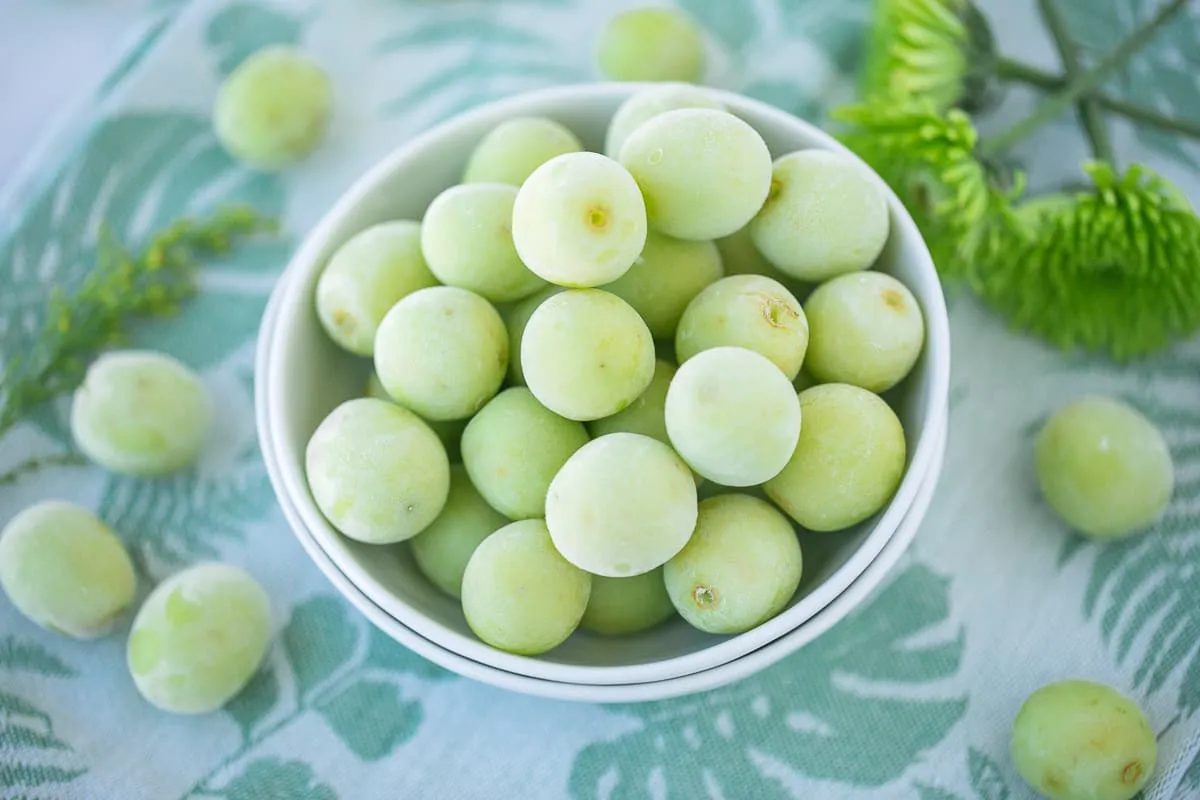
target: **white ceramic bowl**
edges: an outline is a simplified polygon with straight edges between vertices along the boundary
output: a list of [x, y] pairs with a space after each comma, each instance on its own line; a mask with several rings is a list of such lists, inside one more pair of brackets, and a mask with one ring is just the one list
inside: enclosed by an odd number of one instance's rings
[[[803, 626], [862, 576], [896, 532], [935, 462], [939, 424], [946, 412], [949, 372], [949, 333], [943, 294], [927, 249], [905, 208], [880, 179], [891, 209], [891, 235], [877, 268], [901, 279], [917, 297], [926, 318], [927, 346], [911, 376], [889, 397], [904, 423], [909, 447], [908, 470], [892, 502], [879, 515], [850, 531], [809, 537], [803, 588], [784, 613], [748, 632], [727, 638], [705, 634], [678, 620], [643, 635], [610, 639], [579, 632], [558, 648], [540, 657], [515, 656], [489, 647], [471, 634], [457, 602], [439, 592], [420, 576], [406, 546], [368, 546], [343, 537], [327, 522], [313, 501], [304, 474], [304, 451], [309, 437], [326, 414], [343, 401], [361, 394], [369, 364], [342, 353], [324, 334], [312, 304], [316, 279], [331, 254], [348, 238], [369, 225], [392, 219], [420, 219], [432, 198], [457, 181], [472, 147], [501, 121], [520, 115], [552, 116], [576, 132], [589, 149], [600, 149], [609, 118], [638, 85], [592, 84], [541, 90], [484, 106], [441, 125], [397, 149], [353, 185], [303, 242], [274, 292], [275, 318], [265, 326], [257, 402], [261, 432], [277, 464], [271, 482], [282, 503], [293, 505], [297, 520], [342, 574], [375, 605], [417, 635], [464, 658], [515, 674], [567, 683], [607, 685], [647, 683], [699, 672], [733, 661]], [[771, 106], [733, 94], [718, 93], [731, 111], [757, 128], [776, 157], [803, 147], [848, 152], [824, 132]]]

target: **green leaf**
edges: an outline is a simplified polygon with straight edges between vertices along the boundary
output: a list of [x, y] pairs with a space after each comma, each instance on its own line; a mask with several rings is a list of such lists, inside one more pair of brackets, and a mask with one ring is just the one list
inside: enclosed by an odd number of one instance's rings
[[377, 53], [390, 53], [404, 50], [408, 48], [458, 42], [469, 40], [488, 43], [494, 46], [507, 46], [515, 48], [548, 48], [553, 44], [538, 33], [494, 19], [465, 18], [459, 17], [450, 19], [438, 17], [424, 22], [407, 31], [383, 38], [373, 47]]
[[70, 750], [69, 746], [51, 734], [40, 732], [24, 726], [10, 724], [5, 726], [0, 726], [0, 749], [7, 748], [25, 748], [41, 750], [54, 750], [63, 751]]
[[710, 0], [677, 0], [677, 4], [692, 17], [711, 35], [715, 37], [733, 54], [740, 54], [760, 37], [762, 24], [752, 3], [714, 2]]
[[381, 632], [372, 625], [369, 630], [368, 654], [363, 666], [372, 667], [396, 674], [409, 674], [430, 681], [457, 679], [457, 675], [448, 671], [412, 652]]
[[251, 762], [243, 773], [229, 783], [227, 787], [217, 794], [229, 800], [337, 800], [337, 795], [332, 788], [317, 779], [311, 767], [306, 763], [294, 760], [286, 761], [274, 758], [263, 758]]
[[356, 622], [350, 619], [342, 602], [332, 597], [318, 597], [302, 603], [296, 607], [282, 634], [283, 645], [291, 664], [301, 698], [307, 699], [311, 692], [346, 664], [353, 655], [359, 634]]
[[968, 766], [972, 786], [981, 800], [1009, 800], [1011, 793], [1002, 771], [997, 764], [985, 754], [971, 747], [968, 754]]
[[1192, 789], [1200, 789], [1200, 750], [1196, 754], [1187, 770], [1184, 774], [1181, 780], [1181, 787]]
[[263, 3], [235, 2], [222, 7], [210, 20], [205, 30], [205, 42], [217, 57], [219, 70], [224, 75], [228, 75], [248, 56], [261, 48], [272, 45], [294, 45], [299, 42], [304, 28], [304, 22], [294, 15], [285, 13], [277, 8]]
[[371, 680], [359, 680], [318, 704], [317, 709], [341, 741], [362, 760], [370, 762], [379, 760], [391, 754], [395, 747], [413, 736], [422, 722], [423, 715], [420, 703], [401, 701], [397, 687], [390, 683]]
[[244, 740], [249, 740], [253, 730], [274, 708], [279, 699], [279, 684], [272, 667], [268, 664], [263, 666], [246, 687], [227, 703], [222, 710], [230, 715], [240, 727]]
[[31, 717], [40, 721], [48, 727], [51, 719], [42, 711], [20, 697], [0, 690], [0, 711], [9, 715]]
[[31, 642], [19, 641], [11, 634], [0, 639], [0, 669], [28, 672], [50, 677], [75, 677], [77, 672], [56, 656], [38, 644]]
[[87, 770], [79, 769], [70, 770], [57, 767], [17, 762], [4, 763], [0, 762], [0, 788], [33, 787], [69, 783], [84, 774]]

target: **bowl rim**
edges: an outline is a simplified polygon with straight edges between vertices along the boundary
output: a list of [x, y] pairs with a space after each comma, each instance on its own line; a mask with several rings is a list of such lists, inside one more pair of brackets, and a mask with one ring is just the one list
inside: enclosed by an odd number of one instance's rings
[[[634, 684], [667, 679], [709, 669], [749, 654], [803, 624], [845, 591], [878, 556], [910, 508], [934, 456], [933, 425], [927, 422], [919, 434], [900, 486], [867, 535], [843, 565], [783, 613], [749, 631], [717, 641], [699, 651], [640, 664], [616, 666], [565, 664], [502, 652], [469, 635], [454, 630], [415, 609], [373, 578], [360, 564], [344, 538], [329, 523], [313, 501], [303, 471], [303, 448], [270, 435], [281, 474], [271, 482], [280, 500], [289, 499], [319, 547], [369, 599], [415, 633], [466, 658], [510, 672], [553, 681], [584, 684]], [[296, 249], [271, 296], [279, 301], [272, 324], [262, 328], [265, 366], [259, 386], [287, 386], [279, 350], [279, 329], [312, 312], [303, 287], [320, 266], [327, 241], [364, 200], [408, 162], [437, 147], [440, 140], [486, 130], [512, 116], [552, 113], [562, 103], [602, 103], [615, 107], [644, 84], [598, 83], [560, 86], [523, 93], [492, 102], [446, 120], [392, 150], [352, 183]], [[854, 154], [816, 126], [761, 101], [719, 89], [710, 89], [733, 113], [799, 132], [820, 147], [849, 155], [869, 173], [885, 193], [894, 224], [892, 235], [901, 235], [913, 246], [923, 292], [930, 300], [921, 302], [926, 324], [926, 346], [922, 358], [927, 361], [929, 388], [924, 419], [941, 420], [948, 402], [950, 345], [948, 317], [940, 284], [929, 251], [911, 216], [885, 182]], [[289, 416], [284, 392], [256, 392], [256, 403], [265, 405], [259, 435]]]

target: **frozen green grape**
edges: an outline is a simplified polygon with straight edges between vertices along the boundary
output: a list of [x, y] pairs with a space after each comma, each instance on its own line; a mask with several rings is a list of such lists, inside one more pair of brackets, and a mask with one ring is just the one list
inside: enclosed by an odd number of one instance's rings
[[732, 493], [714, 496], [700, 503], [696, 530], [687, 545], [664, 566], [664, 581], [668, 594], [676, 609], [685, 620], [698, 629], [714, 634], [733, 634], [747, 631], [775, 616], [786, 607], [798, 588], [802, 570], [802, 553], [796, 534], [789, 520], [769, 503], [746, 494]]
[[15, 516], [0, 534], [0, 587], [24, 616], [44, 628], [80, 639], [90, 639], [105, 634], [133, 600], [136, 584], [133, 566], [121, 542], [96, 516], [86, 509], [62, 501], [45, 501], [26, 509]]
[[507, 518], [492, 508], [472, 484], [465, 468], [461, 465], [452, 465], [450, 475], [449, 493], [441, 515], [409, 542], [416, 564], [426, 578], [442, 591], [456, 598], [461, 597], [462, 580], [469, 559], [480, 543], [492, 533], [509, 523]]
[[702, 30], [692, 19], [677, 9], [662, 7], [645, 7], [626, 11], [612, 17], [599, 36], [597, 55], [600, 72], [608, 79], [618, 81], [698, 81], [703, 73], [706, 57]]
[[508, 380], [515, 385], [525, 385], [525, 380], [521, 360], [521, 345], [527, 323], [534, 312], [546, 299], [565, 290], [558, 286], [550, 286], [537, 293], [509, 307], [502, 316], [509, 334], [509, 357]]
[[778, 474], [788, 462], [801, 432], [801, 408], [791, 382], [767, 357], [740, 347], [718, 347], [703, 352], [685, 362], [672, 380], [666, 397], [665, 418], [671, 443], [682, 458], [702, 477], [727, 486], [744, 487], [760, 484]]
[[605, 636], [628, 635], [648, 630], [661, 624], [675, 614], [675, 609], [667, 593], [663, 578], [663, 569], [660, 567], [645, 573], [627, 578], [593, 576], [591, 594], [588, 604], [580, 624], [581, 628]]
[[325, 70], [310, 57], [290, 47], [272, 46], [258, 50], [242, 61], [226, 78], [217, 95], [213, 112], [215, 134], [222, 145], [232, 156], [252, 167], [264, 170], [277, 170], [298, 162], [310, 154], [324, 138], [331, 116], [333, 97], [332, 84]]
[[664, 339], [672, 337], [689, 302], [707, 286], [721, 278], [723, 273], [719, 251], [713, 243], [679, 240], [651, 231], [647, 237], [644, 250], [631, 268], [620, 278], [602, 288], [627, 301], [644, 320], [654, 337]]
[[1018, 772], [1035, 791], [1051, 800], [1130, 800], [1150, 781], [1156, 767], [1157, 747], [1155, 734], [1144, 714], [1137, 704], [1108, 686], [1084, 680], [1064, 680], [1041, 687], [1028, 697], [1017, 714], [1012, 728], [1011, 753]]
[[697, 511], [696, 485], [689, 469], [673, 450], [659, 441], [639, 434], [615, 433], [592, 440], [571, 457], [552, 481], [546, 501], [546, 521], [557, 549], [568, 561], [593, 574], [609, 577], [630, 577], [658, 568], [683, 548], [694, 530]]
[[762, 206], [771, 188], [772, 162], [766, 143], [750, 125], [726, 111], [692, 108], [665, 112], [648, 120], [630, 134], [620, 152], [620, 160], [642, 189], [650, 227], [672, 237], [691, 240], [715, 240], [732, 234], [749, 223]]
[[655, 348], [650, 331], [634, 309], [613, 294], [599, 290], [573, 290], [559, 293], [543, 302], [532, 315], [524, 331], [521, 356], [524, 375], [528, 386], [540, 403], [562, 417], [578, 421], [589, 421], [613, 415], [629, 406], [647, 389], [653, 377], [655, 361]]
[[476, 147], [469, 158], [463, 179], [463, 183], [501, 183], [519, 187], [542, 164], [557, 156], [583, 150], [583, 145], [575, 134], [556, 121], [542, 117], [518, 117], [503, 122], [486, 135]]
[[1101, 539], [1119, 539], [1144, 530], [1159, 518], [1170, 503], [1174, 488], [1174, 468], [1170, 452], [1160, 432], [1145, 416], [1123, 402], [1103, 397], [1086, 397], [1060, 408], [1042, 428], [1035, 444], [1036, 473], [1044, 498], [1059, 516], [1078, 532]]
[[163, 353], [130, 350], [111, 352], [101, 356], [88, 368], [83, 382], [74, 395], [71, 410], [71, 430], [77, 446], [91, 460], [111, 471], [146, 477], [167, 475], [189, 467], [200, 457], [212, 425], [213, 411], [211, 399], [199, 376], [181, 362]]
[[518, 255], [512, 239], [512, 211], [518, 191], [516, 187], [495, 183], [474, 183], [452, 187], [441, 193], [427, 209], [421, 228], [421, 247], [431, 272], [444, 284], [470, 290], [492, 302], [510, 302], [526, 296], [545, 286], [545, 282], [526, 267]]
[[316, 289], [316, 305], [319, 319], [328, 334], [339, 346], [356, 355], [372, 356], [378, 324], [394, 304], [412, 292], [438, 284], [421, 254], [421, 225], [410, 220], [377, 224], [352, 237], [337, 250], [320, 275]]
[[418, 416], [394, 403], [361, 397], [342, 403], [322, 421], [306, 445], [306, 477], [317, 505], [330, 522], [347, 537], [371, 544], [388, 544], [411, 539], [437, 518], [447, 501], [450, 477], [448, 456], [440, 440]]
[[725, 111], [725, 105], [708, 89], [687, 83], [669, 82], [643, 89], [635, 93], [621, 105], [613, 116], [606, 134], [605, 153], [614, 160], [619, 157], [621, 148], [630, 134], [643, 123], [664, 112], [686, 108], [706, 108]]
[[468, 562], [462, 584], [463, 611], [470, 627], [480, 639], [494, 647], [515, 654], [536, 655], [550, 650], [564, 642], [578, 626], [588, 603], [591, 587], [591, 575], [568, 562], [555, 550], [544, 520], [532, 519], [512, 523], [495, 532], [480, 544]]
[[715, 282], [702, 291], [686, 308], [675, 335], [676, 354], [681, 363], [703, 351], [722, 346], [741, 347], [764, 355], [791, 380], [800, 372], [809, 344], [809, 323], [799, 301], [787, 288], [774, 279], [758, 275], [734, 275]]
[[471, 416], [499, 391], [508, 367], [508, 333], [497, 310], [478, 294], [456, 287], [438, 286], [421, 290], [404, 298], [389, 311], [380, 325], [375, 346], [375, 368], [385, 391], [401, 405], [430, 420], [456, 420]]
[[266, 654], [272, 627], [269, 599], [261, 586], [243, 570], [225, 564], [207, 563], [190, 567], [159, 584], [143, 603], [134, 621], [127, 646], [127, 663], [138, 691], [153, 705], [165, 711], [182, 714], [202, 714], [217, 710], [241, 691], [259, 668]]
[[797, 298], [803, 300], [807, 293], [807, 286], [803, 283], [777, 269], [759, 252], [752, 238], [749, 224], [733, 234], [719, 239], [715, 242], [721, 255], [725, 274], [729, 276], [754, 274], [772, 278], [784, 286]]
[[880, 510], [890, 501], [901, 481], [906, 464], [906, 442], [900, 421], [890, 407], [874, 393], [846, 384], [825, 384], [808, 389], [799, 395], [803, 425], [795, 450], [784, 469], [762, 487], [770, 499], [802, 526], [813, 531], [833, 531], [845, 529], [866, 519]]
[[[465, 419], [439, 421], [423, 420], [437, 436], [442, 443], [451, 462], [456, 462], [460, 460], [460, 442], [462, 434], [469, 420]], [[382, 385], [376, 372], [372, 370], [368, 378], [364, 396], [370, 398], [391, 402], [395, 402]]]
[[513, 210], [512, 227], [513, 240], [521, 259], [535, 274], [554, 284], [576, 288], [596, 287], [614, 281], [632, 266], [645, 245], [647, 227], [645, 203], [637, 184], [627, 170], [614, 160], [595, 153], [581, 152], [556, 157], [539, 167], [520, 188]]
[[770, 186], [770, 196], [751, 224], [751, 234], [754, 244], [770, 263], [792, 277], [818, 283], [841, 274], [868, 269], [880, 255], [889, 234], [889, 211], [884, 191], [875, 178], [848, 155], [814, 149], [794, 152], [775, 160]]
[[589, 441], [588, 433], [581, 423], [566, 419], [545, 408], [525, 387], [513, 387], [495, 396], [468, 424], [462, 438], [463, 462], [475, 486], [492, 507], [514, 520], [545, 516], [546, 495], [552, 479], [568, 458]]
[[659, 358], [655, 363], [653, 376], [647, 389], [629, 406], [616, 414], [589, 422], [588, 429], [593, 437], [622, 432], [635, 433], [651, 437], [665, 444], [670, 444], [665, 421], [665, 407], [668, 388], [676, 373], [675, 365]]

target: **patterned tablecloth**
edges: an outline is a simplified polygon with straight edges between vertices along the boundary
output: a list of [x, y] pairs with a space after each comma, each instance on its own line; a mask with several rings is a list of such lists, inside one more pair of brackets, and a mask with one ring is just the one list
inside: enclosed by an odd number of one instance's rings
[[[181, 214], [237, 197], [284, 216], [290, 239], [255, 244], [203, 272], [203, 292], [181, 317], [138, 331], [137, 343], [169, 351], [201, 371], [219, 402], [218, 440], [197, 472], [162, 481], [135, 480], [92, 470], [55, 471], [0, 491], [0, 524], [37, 498], [66, 497], [94, 507], [125, 539], [153, 580], [195, 561], [217, 557], [246, 567], [269, 588], [281, 628], [266, 668], [226, 710], [199, 718], [169, 717], [140, 700], [125, 669], [123, 636], [81, 644], [41, 631], [0, 601], [0, 798], [299, 800], [427, 798], [917, 798], [921, 800], [1015, 800], [1029, 796], [1007, 754], [1010, 721], [1023, 697], [1042, 684], [1068, 675], [1103, 680], [1138, 698], [1161, 736], [1160, 771], [1146, 798], [1200, 797], [1200, 578], [1200, 347], [1123, 370], [1064, 357], [1015, 334], [965, 296], [951, 296], [954, 366], [949, 450], [943, 479], [916, 542], [889, 580], [855, 614], [809, 647], [752, 679], [701, 696], [622, 708], [571, 704], [513, 695], [448, 674], [386, 639], [338, 597], [289, 533], [275, 503], [256, 444], [252, 410], [252, 361], [258, 318], [293, 244], [350, 182], [384, 152], [437, 121], [490, 98], [550, 84], [593, 79], [590, 42], [597, 27], [626, 0], [307, 0], [291, 3], [184, 0], [155, 4], [128, 51], [91, 87], [75, 115], [0, 198], [0, 346], [8, 354], [28, 344], [50, 283], [72, 283], [86, 270], [100, 218], [130, 241]], [[1044, 415], [1068, 399], [1091, 390], [1127, 394], [1169, 433], [1178, 466], [1178, 496], [1166, 519], [1149, 535], [1107, 547], [1068, 536], [1037, 498], [1030, 463], [1031, 435]], [[744, 91], [814, 119], [854, 93], [850, 79], [869, 5], [865, 0], [681, 0], [713, 33], [711, 83]], [[337, 83], [337, 116], [326, 146], [305, 165], [276, 177], [249, 173], [225, 157], [210, 133], [208, 110], [219, 81], [243, 55], [268, 42], [299, 42], [328, 65]], [[1200, 14], [1194, 8], [1111, 88], [1181, 114], [1199, 115]], [[1200, 149], [1148, 130], [1116, 126], [1117, 145], [1127, 159], [1145, 159], [1200, 198], [1195, 172]], [[1066, 118], [1017, 152], [1043, 187], [1074, 176], [1085, 150], [1073, 120]], [[1105, 48], [1156, 5], [1150, 0], [1073, 0], [1075, 27], [1092, 47]], [[1027, 0], [985, 2], [1004, 50], [1054, 67], [1054, 59]], [[0, 449], [0, 467], [67, 439], [61, 403], [7, 438]], [[1002, 121], [1028, 111], [1037, 98], [1016, 91], [995, 116]]]

